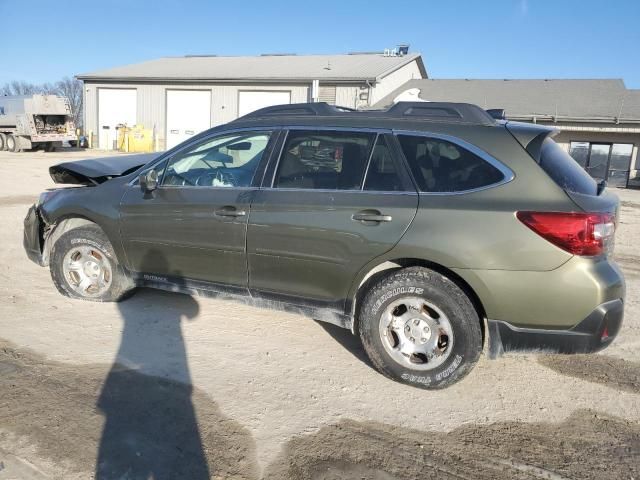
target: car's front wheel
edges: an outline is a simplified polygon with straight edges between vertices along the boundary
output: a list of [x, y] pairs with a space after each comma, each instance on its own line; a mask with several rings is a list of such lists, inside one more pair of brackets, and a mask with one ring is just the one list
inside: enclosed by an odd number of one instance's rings
[[453, 281], [439, 273], [426, 268], [412, 267], [396, 271], [379, 281], [366, 295], [360, 312], [359, 331], [364, 348], [375, 367], [383, 374], [397, 381], [428, 389], [443, 388], [463, 378], [477, 362], [482, 350], [482, 334], [479, 316], [468, 296]]
[[118, 263], [111, 244], [102, 230], [96, 225], [87, 225], [67, 231], [58, 238], [52, 248], [50, 260], [50, 268], [53, 281], [60, 293], [68, 297], [92, 301], [106, 302], [122, 300], [134, 287], [133, 282], [129, 279], [124, 270]]

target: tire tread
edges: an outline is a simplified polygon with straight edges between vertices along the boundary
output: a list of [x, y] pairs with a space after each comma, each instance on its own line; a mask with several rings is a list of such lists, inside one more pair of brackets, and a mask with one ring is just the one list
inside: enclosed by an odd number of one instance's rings
[[[430, 269], [422, 267], [408, 267], [396, 271], [381, 279], [366, 293], [360, 313], [359, 332], [365, 350], [375, 368], [381, 373], [388, 378], [415, 386], [428, 389], [437, 389], [444, 388], [460, 380], [469, 373], [479, 359], [482, 349], [482, 332], [480, 319], [470, 299], [458, 285], [445, 275]], [[391, 367], [397, 364], [392, 360], [386, 358], [386, 352], [377, 347], [373, 335], [379, 336], [378, 329], [379, 316], [371, 312], [374, 302], [387, 291], [404, 286], [415, 286], [417, 283], [426, 287], [439, 289], [451, 298], [463, 311], [462, 319], [465, 330], [474, 346], [470, 357], [466, 357], [452, 374], [437, 382], [426, 385], [409, 382], [398, 377], [397, 373]], [[420, 377], [421, 371], [405, 369], [412, 374]]]

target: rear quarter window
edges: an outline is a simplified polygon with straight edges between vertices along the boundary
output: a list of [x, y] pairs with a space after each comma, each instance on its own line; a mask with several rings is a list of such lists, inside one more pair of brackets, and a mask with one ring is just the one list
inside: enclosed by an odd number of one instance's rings
[[564, 190], [569, 192], [597, 196], [598, 187], [596, 181], [565, 151], [551, 138], [546, 138], [542, 144], [540, 158], [540, 165], [553, 181]]
[[497, 168], [479, 156], [463, 147], [443, 139], [424, 136], [418, 136], [399, 134], [398, 139], [420, 191], [434, 193], [464, 192], [486, 187], [500, 183], [505, 179], [504, 174]]

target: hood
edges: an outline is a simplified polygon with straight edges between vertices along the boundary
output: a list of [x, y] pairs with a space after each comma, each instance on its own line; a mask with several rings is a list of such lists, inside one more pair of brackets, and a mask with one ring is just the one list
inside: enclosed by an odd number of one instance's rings
[[163, 152], [155, 153], [128, 155], [122, 155], [61, 163], [53, 166], [49, 168], [49, 172], [55, 183], [66, 184], [95, 185], [102, 183], [113, 178], [129, 174], [160, 156]]

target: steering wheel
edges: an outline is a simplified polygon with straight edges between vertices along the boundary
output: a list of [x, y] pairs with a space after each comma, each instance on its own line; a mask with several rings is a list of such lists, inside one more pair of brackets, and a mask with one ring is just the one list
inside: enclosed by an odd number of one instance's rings
[[216, 172], [216, 176], [213, 182], [214, 184], [228, 186], [236, 186], [236, 181], [235, 176], [231, 172], [218, 169]]
[[214, 181], [217, 177], [217, 172], [207, 172], [197, 177], [195, 184], [198, 186], [212, 186], [214, 182]]

